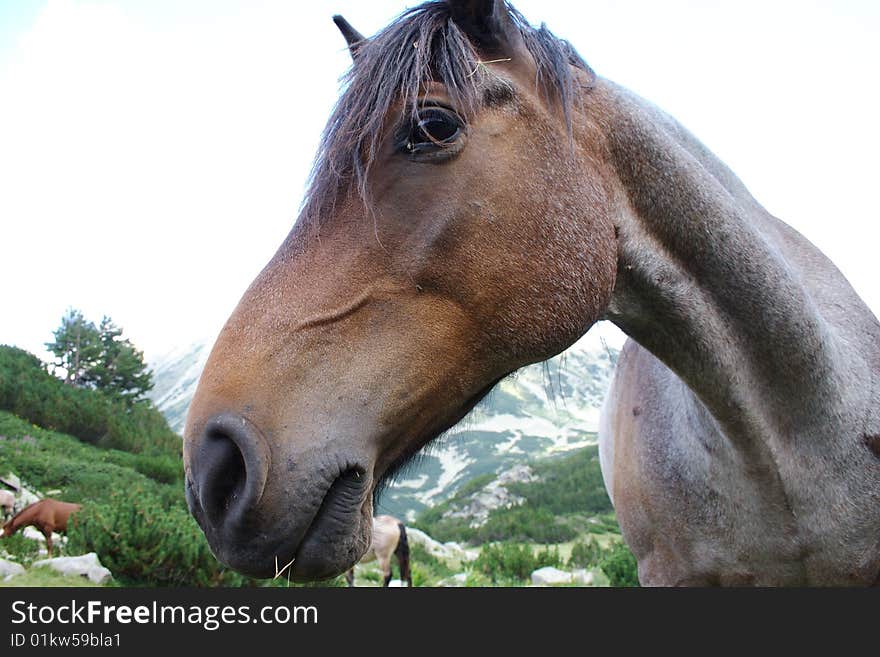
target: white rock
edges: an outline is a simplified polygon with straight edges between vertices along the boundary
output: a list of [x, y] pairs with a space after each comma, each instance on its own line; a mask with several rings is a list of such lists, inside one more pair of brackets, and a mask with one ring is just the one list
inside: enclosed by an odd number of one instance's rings
[[401, 588], [405, 587], [405, 583], [402, 580], [398, 579], [393, 579], [389, 581], [388, 587], [391, 588]]
[[469, 560], [471, 557], [469, 552], [456, 543], [452, 542], [448, 542], [444, 544], [432, 538], [424, 532], [414, 528], [406, 527], [408, 543], [422, 546], [428, 553], [435, 557], [446, 560], [450, 559], [463, 560]]
[[7, 580], [14, 576], [25, 573], [25, 569], [20, 564], [4, 559], [0, 559], [0, 576]]
[[513, 483], [535, 481], [537, 478], [529, 466], [520, 464], [513, 467], [504, 472], [473, 496], [467, 505], [459, 509], [446, 512], [443, 517], [470, 519], [469, 527], [476, 528], [485, 524], [492, 510], [502, 508], [509, 508], [521, 505], [525, 500], [521, 497], [511, 494], [506, 485]]
[[449, 587], [460, 587], [465, 586], [468, 578], [468, 573], [458, 573], [449, 578], [442, 580], [439, 584], [440, 586]]
[[69, 557], [59, 557], [32, 562], [32, 567], [49, 567], [65, 575], [77, 575], [85, 577], [97, 584], [104, 584], [113, 578], [111, 572], [101, 564], [96, 554], [92, 552], [84, 555]]
[[531, 580], [534, 585], [554, 585], [571, 583], [573, 578], [571, 573], [547, 566], [531, 572]]
[[577, 569], [572, 572], [572, 582], [586, 586], [590, 586], [594, 584], [594, 573], [585, 569]]
[[15, 510], [16, 512], [42, 499], [42, 495], [36, 492], [30, 490], [23, 486], [19, 477], [11, 472], [0, 478], [6, 484], [14, 489], [16, 497]]
[[[45, 543], [45, 538], [42, 532], [32, 526], [27, 526], [21, 530], [24, 537], [32, 540], [36, 540]], [[67, 541], [66, 537], [54, 532], [52, 532], [52, 538], [53, 546], [65, 545]]]

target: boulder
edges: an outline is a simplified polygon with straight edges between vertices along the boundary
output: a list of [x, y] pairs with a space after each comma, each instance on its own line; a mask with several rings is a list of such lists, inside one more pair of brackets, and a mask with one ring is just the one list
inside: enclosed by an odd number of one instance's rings
[[96, 553], [92, 552], [80, 556], [62, 557], [41, 560], [33, 562], [32, 567], [49, 567], [65, 575], [78, 575], [84, 577], [97, 584], [105, 584], [113, 578], [111, 572], [100, 563]]
[[408, 527], [406, 528], [408, 543], [422, 546], [429, 554], [440, 559], [447, 560], [452, 559], [461, 561], [476, 558], [472, 551], [467, 550], [458, 544], [453, 542], [441, 543], [432, 538], [424, 532], [414, 528]]
[[444, 587], [460, 587], [465, 586], [468, 578], [468, 573], [458, 573], [449, 578], [444, 579], [439, 582], [437, 586]]
[[534, 585], [555, 585], [572, 583], [573, 578], [571, 573], [548, 566], [536, 570], [531, 573], [531, 580]]
[[16, 494], [17, 500], [15, 507], [17, 512], [29, 505], [40, 500], [42, 496], [36, 492], [28, 489], [24, 487], [19, 477], [13, 473], [10, 472], [0, 478], [0, 482]]
[[4, 559], [0, 559], [0, 575], [5, 581], [17, 575], [25, 573], [25, 569], [20, 564]]
[[579, 584], [585, 586], [592, 586], [595, 582], [595, 577], [593, 572], [585, 569], [577, 569], [572, 572], [572, 583]]
[[[28, 539], [39, 541], [45, 543], [45, 537], [41, 531], [32, 526], [26, 526], [21, 531], [23, 536]], [[52, 541], [54, 546], [65, 545], [67, 541], [66, 537], [54, 532], [52, 534]]]

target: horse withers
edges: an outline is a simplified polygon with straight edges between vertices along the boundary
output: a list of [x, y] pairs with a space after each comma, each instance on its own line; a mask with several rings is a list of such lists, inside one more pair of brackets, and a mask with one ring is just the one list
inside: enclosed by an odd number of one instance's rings
[[52, 548], [52, 532], [66, 532], [70, 515], [83, 507], [79, 504], [65, 502], [49, 498], [45, 498], [28, 506], [22, 510], [3, 525], [3, 537], [9, 537], [22, 528], [28, 526], [35, 526], [45, 536], [48, 557], [51, 558]]
[[456, 423], [505, 376], [527, 364], [545, 360], [570, 346], [600, 318], [610, 319], [628, 335], [602, 421], [601, 464], [623, 533], [638, 561], [644, 584], [868, 584], [880, 581], [880, 324], [833, 264], [801, 235], [763, 209], [729, 168], [671, 117], [634, 94], [596, 75], [567, 42], [533, 27], [503, 0], [447, 0], [415, 6], [368, 40], [340, 20], [354, 60], [343, 94], [327, 124], [300, 217], [276, 254], [247, 290], [216, 340], [188, 412], [184, 447], [187, 502], [219, 560], [245, 573], [265, 578], [290, 561], [294, 580], [323, 579], [348, 570], [371, 546], [373, 491], [429, 442]]
[[[369, 549], [360, 560], [361, 564], [377, 561], [383, 576], [383, 587], [388, 587], [392, 577], [392, 556], [397, 558], [401, 580], [405, 582], [412, 588], [412, 579], [410, 567], [410, 553], [406, 530], [404, 524], [396, 518], [388, 515], [381, 515], [373, 518], [371, 544]], [[346, 572], [346, 579], [349, 586], [354, 586], [355, 571], [353, 567]]]

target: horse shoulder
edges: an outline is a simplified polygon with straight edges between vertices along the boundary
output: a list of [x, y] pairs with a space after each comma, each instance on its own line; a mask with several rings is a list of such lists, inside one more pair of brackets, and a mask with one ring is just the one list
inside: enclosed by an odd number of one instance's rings
[[[667, 585], [721, 583], [722, 577], [768, 585], [803, 581], [795, 528], [783, 502], [764, 478], [764, 474], [749, 468], [735, 441], [729, 440], [704, 405], [683, 381], [648, 351], [631, 341], [622, 350], [613, 382], [613, 394], [605, 412], [603, 475], [610, 471], [614, 503], [622, 533], [638, 561], [641, 582]], [[726, 536], [724, 541], [716, 540], [720, 532]], [[754, 570], [753, 563], [761, 563], [760, 571]]]

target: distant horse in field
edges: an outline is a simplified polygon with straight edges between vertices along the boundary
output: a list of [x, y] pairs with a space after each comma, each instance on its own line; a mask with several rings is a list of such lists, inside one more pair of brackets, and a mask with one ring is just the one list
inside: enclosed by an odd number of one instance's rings
[[2, 510], [4, 521], [14, 512], [15, 496], [11, 491], [5, 490], [0, 490], [0, 508]]
[[42, 532], [46, 540], [48, 557], [51, 557], [52, 547], [52, 532], [66, 532], [70, 515], [83, 507], [79, 504], [69, 503], [49, 498], [45, 498], [26, 507], [3, 525], [3, 537], [11, 536], [20, 529], [26, 526], [34, 526]]
[[[392, 555], [397, 557], [401, 580], [406, 581], [409, 587], [412, 587], [409, 547], [404, 524], [394, 517], [387, 515], [373, 517], [372, 539], [370, 548], [361, 559], [360, 563], [367, 563], [377, 560], [384, 577], [383, 587], [387, 587], [392, 577], [392, 568], [391, 563]], [[346, 579], [349, 586], [353, 586], [355, 573], [353, 567], [346, 572]]]
[[[187, 501], [215, 553], [226, 565], [258, 577], [273, 576], [275, 560], [293, 561], [292, 578], [301, 581], [327, 578], [350, 569], [371, 546], [373, 494], [382, 481], [464, 416], [502, 379], [527, 364], [543, 361], [569, 347], [599, 319], [610, 320], [628, 334], [601, 422], [600, 463], [625, 538], [636, 557], [642, 584], [868, 585], [880, 582], [880, 324], [835, 266], [804, 237], [765, 210], [730, 169], [667, 113], [592, 71], [569, 43], [531, 25], [503, 0], [432, 0], [409, 10], [369, 39], [337, 17], [354, 59], [344, 90], [324, 132], [300, 216], [274, 257], [252, 283], [217, 338], [188, 412], [184, 446]], [[759, 107], [774, 101], [751, 86], [745, 70], [737, 85]]]

